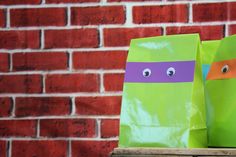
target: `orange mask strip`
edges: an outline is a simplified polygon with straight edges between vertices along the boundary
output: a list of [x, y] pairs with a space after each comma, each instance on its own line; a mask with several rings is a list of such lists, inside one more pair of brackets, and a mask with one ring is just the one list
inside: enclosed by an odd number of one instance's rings
[[206, 79], [209, 80], [221, 79], [236, 78], [236, 59], [230, 59], [232, 60], [228, 60], [211, 63], [213, 64], [211, 66], [209, 72]]

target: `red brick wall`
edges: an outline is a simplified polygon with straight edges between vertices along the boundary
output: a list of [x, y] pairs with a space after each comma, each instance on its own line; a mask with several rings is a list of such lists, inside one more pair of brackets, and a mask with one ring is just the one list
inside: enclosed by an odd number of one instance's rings
[[0, 139], [0, 157], [106, 157], [111, 150], [117, 146], [123, 76], [128, 47], [131, 38], [154, 36], [183, 33], [200, 33], [202, 40], [217, 39], [236, 33], [236, 2], [223, 3], [218, 0], [214, 0], [210, 2], [205, 1], [141, 0], [0, 0], [0, 7]]

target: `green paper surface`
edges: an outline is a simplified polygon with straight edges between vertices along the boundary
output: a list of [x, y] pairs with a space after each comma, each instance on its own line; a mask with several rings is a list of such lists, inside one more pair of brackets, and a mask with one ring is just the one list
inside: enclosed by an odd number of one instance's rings
[[236, 44], [235, 46], [236, 42], [236, 35], [232, 35], [232, 36], [227, 37], [221, 40], [221, 42], [215, 56], [214, 61], [215, 62], [219, 61], [228, 60], [235, 58], [236, 58], [236, 53], [233, 52], [235, 52]]
[[207, 142], [206, 123], [204, 97], [204, 90], [203, 86], [200, 56], [200, 40], [198, 34], [190, 34], [186, 35], [176, 35], [136, 39], [132, 40], [130, 47], [127, 62], [164, 62], [187, 61], [196, 61], [195, 67], [194, 78], [193, 82], [160, 83], [124, 83], [121, 112], [120, 125], [119, 147], [163, 147], [186, 148], [190, 148], [207, 147]]
[[221, 41], [222, 40], [211, 40], [209, 41], [202, 41], [201, 44], [201, 50], [200, 52], [201, 56], [202, 70], [203, 74], [203, 78], [204, 82], [205, 82], [207, 74], [208, 74], [210, 67], [211, 64], [215, 56], [217, 50]]
[[[229, 78], [227, 79], [211, 80], [207, 80], [205, 90], [206, 95], [207, 113], [208, 138], [208, 145], [211, 147], [236, 147], [236, 127], [235, 123], [236, 117], [236, 96], [235, 92], [236, 86], [236, 78]], [[236, 44], [235, 46], [236, 40], [236, 35], [227, 37], [222, 40], [218, 49], [215, 58], [212, 62], [223, 61], [236, 58]], [[228, 67], [232, 70], [235, 70], [235, 67]]]
[[169, 61], [167, 62], [174, 61], [183, 61], [196, 60], [196, 55], [200, 39], [199, 38], [198, 34], [187, 34], [185, 35], [173, 35], [167, 36], [153, 37], [136, 39], [132, 39], [131, 42], [127, 61], [130, 62], [162, 62]]
[[217, 50], [221, 41], [222, 40], [211, 40], [209, 41], [202, 41], [201, 45], [202, 51], [201, 56], [202, 64], [211, 64], [215, 56]]

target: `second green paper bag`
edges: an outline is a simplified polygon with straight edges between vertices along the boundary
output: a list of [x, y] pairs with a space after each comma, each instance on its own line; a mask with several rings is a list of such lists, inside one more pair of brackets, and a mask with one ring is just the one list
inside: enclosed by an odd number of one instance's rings
[[236, 92], [235, 94], [236, 86], [236, 52], [235, 54], [236, 48], [236, 35], [228, 37], [221, 40], [219, 47], [217, 51], [209, 72], [207, 76], [205, 91], [207, 107], [207, 115], [208, 137], [208, 142], [210, 147], [236, 147], [236, 127], [235, 123], [236, 117]]

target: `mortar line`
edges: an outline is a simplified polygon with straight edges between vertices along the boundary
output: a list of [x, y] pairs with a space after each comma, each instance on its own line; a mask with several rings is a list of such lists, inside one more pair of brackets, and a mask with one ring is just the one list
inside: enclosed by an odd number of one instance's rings
[[26, 141], [42, 141], [44, 140], [59, 141], [57, 140], [62, 141], [60, 140], [69, 141], [67, 140], [76, 141], [117, 141], [118, 139], [118, 137], [104, 138], [97, 138], [91, 137], [91, 138], [75, 137], [42, 137], [38, 138], [28, 137], [4, 137], [0, 138], [0, 140], [19, 141], [23, 140]]
[[[236, 24], [236, 21], [212, 21], [210, 22], [198, 22], [186, 23], [182, 22], [168, 23], [159, 22], [155, 23], [147, 23], [137, 24], [133, 23], [127, 24], [128, 23], [122, 24], [102, 24], [98, 26], [99, 25], [81, 25], [63, 26], [42, 26], [36, 27], [32, 26], [26, 27], [20, 27], [0, 28], [0, 30], [9, 31], [17, 30], [18, 31], [23, 30], [21, 31], [40, 30], [40, 29], [47, 30], [62, 30], [81, 29], [99, 29], [100, 26], [102, 29], [107, 28], [107, 29], [118, 28], [140, 28], [157, 27], [158, 24], [160, 28], [162, 26], [167, 26], [169, 27], [178, 25], [183, 27], [186, 26], [211, 26], [229, 24]], [[63, 48], [60, 48], [60, 49], [64, 49]], [[65, 49], [67, 49], [68, 48], [64, 48]], [[76, 49], [75, 47], [74, 49]]]
[[132, 9], [134, 7], [129, 4], [126, 4], [126, 14], [125, 12], [126, 16], [126, 20], [124, 25], [130, 25], [128, 26], [133, 25], [133, 22]]
[[105, 92], [104, 81], [104, 73], [102, 71], [100, 74], [100, 93], [104, 93]]
[[67, 21], [67, 25], [65, 26], [71, 26], [71, 7], [67, 7], [67, 17], [66, 15]]
[[106, 4], [108, 2], [105, 0], [101, 0], [100, 3], [102, 5]]
[[193, 7], [192, 9], [193, 6], [191, 2], [189, 4], [189, 19], [188, 23], [193, 23]]
[[48, 119], [46, 120], [51, 119], [98, 119], [96, 118], [103, 119], [118, 119], [121, 117], [118, 115], [104, 115], [106, 116], [102, 115], [75, 115], [73, 116], [43, 116], [27, 117], [1, 117], [0, 120], [20, 120], [18, 121], [23, 120], [41, 120]]
[[96, 119], [97, 123], [97, 128], [96, 129], [97, 133], [97, 137], [95, 138], [100, 139], [101, 139], [101, 120], [100, 119]]
[[166, 27], [164, 25], [162, 28], [163, 31], [163, 35], [166, 35]]
[[43, 50], [45, 46], [45, 38], [44, 29], [41, 29], [40, 38], [40, 49], [42, 49]]
[[71, 97], [71, 114], [69, 115], [73, 116], [76, 116], [76, 110], [75, 97]]
[[97, 93], [57, 93], [41, 94], [42, 93], [36, 94], [26, 94], [28, 93], [20, 94], [10, 93], [0, 94], [0, 97], [8, 97], [9, 95], [17, 97], [71, 97], [69, 96], [78, 97], [96, 97], [100, 96], [98, 97], [113, 96], [120, 96], [122, 95], [122, 91], [118, 91], [116, 92]]
[[229, 25], [227, 23], [225, 26], [225, 31], [224, 29], [225, 33], [224, 31], [225, 37], [229, 36]]
[[73, 72], [74, 71], [73, 66], [73, 51], [69, 50], [67, 51], [68, 53], [68, 57], [69, 55], [68, 60], [68, 67], [70, 72]]
[[101, 26], [98, 26], [99, 36], [99, 47], [103, 47], [104, 46], [104, 42], [103, 29]]
[[[52, 8], [69, 7], [84, 7], [103, 6], [117, 6], [124, 5], [128, 4], [134, 6], [138, 6], [161, 5], [170, 5], [183, 4], [187, 4], [190, 2], [186, 0], [182, 1], [154, 1], [136, 2], [112, 2], [106, 3], [103, 1], [99, 2], [83, 3], [71, 3], [47, 4], [46, 3], [36, 5], [24, 4], [7, 6], [9, 5], [1, 5], [0, 8], [11, 8], [9, 9], [16, 8]], [[193, 1], [190, 3], [196, 4], [200, 4], [205, 3], [203, 4], [218, 3], [222, 3], [222, 0], [210, 0], [212, 1], [206, 0], [202, 0], [200, 1]], [[224, 2], [235, 2], [235, 0], [228, 0]]]
[[36, 138], [40, 138], [40, 119], [37, 120], [36, 133]]
[[[10, 73], [8, 73], [0, 72], [0, 75], [22, 75], [20, 74], [27, 75], [40, 74], [44, 75], [57, 74], [73, 74], [71, 75], [76, 74], [100, 74], [101, 72], [101, 70], [94, 70], [96, 69], [92, 70], [92, 69], [90, 70], [71, 70], [73, 71], [63, 70], [47, 71], [14, 71]], [[124, 73], [125, 71], [121, 69], [116, 69], [112, 70], [104, 70], [103, 73]]]
[[58, 49], [43, 49], [45, 50], [39, 49], [16, 49], [12, 50], [6, 49], [0, 49], [0, 51], [8, 51], [8, 53], [15, 53], [22, 52], [27, 53], [27, 52], [31, 53], [44, 52], [52, 52], [59, 51], [63, 52], [68, 51], [74, 51], [79, 52], [88, 51], [89, 54], [89, 51], [117, 51], [128, 50], [129, 47], [127, 46], [123, 46], [125, 47], [104, 47], [93, 49], [95, 48], [77, 48], [73, 49], [69, 48], [65, 49], [66, 48]]
[[72, 148], [72, 144], [71, 140], [68, 140], [68, 147], [67, 151], [68, 149], [67, 154], [68, 157], [72, 157], [72, 150], [71, 146]]
[[42, 76], [42, 93], [45, 94], [46, 92], [46, 75], [45, 74], [41, 74]]
[[9, 71], [12, 72], [13, 70], [13, 54], [9, 53], [8, 52], [9, 56], [9, 60], [10, 64], [9, 63], [10, 67], [9, 65]]
[[7, 157], [11, 157], [12, 155], [11, 156], [12, 152], [11, 154], [12, 150], [12, 140], [10, 139], [5, 139], [8, 141], [7, 144], [7, 150], [6, 154], [7, 152]]
[[[9, 117], [14, 118], [15, 117], [15, 113], [16, 103], [14, 102], [16, 102], [15, 98], [16, 100], [15, 96], [12, 96], [11, 94], [12, 100], [12, 107], [11, 116]], [[8, 95], [9, 95], [9, 94], [8, 93]]]

